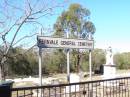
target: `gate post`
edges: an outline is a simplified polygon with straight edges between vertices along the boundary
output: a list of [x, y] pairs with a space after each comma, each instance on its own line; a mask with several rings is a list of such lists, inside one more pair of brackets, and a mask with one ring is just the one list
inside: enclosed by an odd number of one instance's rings
[[11, 94], [11, 90], [13, 83], [13, 81], [8, 81], [10, 82], [5, 82], [0, 84], [0, 97], [11, 97], [12, 93]]

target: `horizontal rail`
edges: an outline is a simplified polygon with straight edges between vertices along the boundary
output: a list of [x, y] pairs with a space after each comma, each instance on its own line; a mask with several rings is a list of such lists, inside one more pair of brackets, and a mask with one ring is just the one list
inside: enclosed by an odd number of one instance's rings
[[[110, 96], [115, 97], [130, 97], [130, 77], [121, 77], [119, 78], [106, 79], [100, 80], [90, 81], [74, 83], [61, 84], [51, 85], [36, 86], [28, 87], [13, 88], [11, 89], [12, 95], [12, 97], [41, 97], [40, 94], [40, 90], [43, 96], [44, 97], [106, 97]], [[29, 95], [31, 96], [26, 96]]]

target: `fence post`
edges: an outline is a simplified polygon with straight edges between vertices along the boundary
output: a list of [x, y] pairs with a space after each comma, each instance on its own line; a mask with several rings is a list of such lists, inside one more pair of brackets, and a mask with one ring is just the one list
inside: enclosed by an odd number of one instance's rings
[[13, 81], [8, 81], [10, 82], [5, 82], [0, 84], [0, 97], [11, 97], [11, 93], [12, 95], [11, 90], [13, 83]]

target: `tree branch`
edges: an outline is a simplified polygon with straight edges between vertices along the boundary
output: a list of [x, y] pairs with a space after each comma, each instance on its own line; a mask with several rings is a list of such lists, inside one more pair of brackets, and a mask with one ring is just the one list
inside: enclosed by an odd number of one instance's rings
[[21, 41], [26, 38], [29, 38], [34, 36], [38, 34], [36, 33], [34, 34], [25, 36], [21, 38], [11, 46], [14, 46], [15, 45]]
[[11, 5], [11, 3], [8, 3], [8, 0], [4, 0], [5, 4], [15, 9], [22, 11], [23, 11], [25, 10], [15, 5]]
[[30, 2], [27, 0], [27, 1], [30, 11], [32, 11], [32, 8]]
[[37, 17], [31, 18], [34, 19], [38, 19], [45, 16], [50, 14], [51, 15], [53, 14], [49, 13], [45, 13], [47, 14], [43, 14]]
[[59, 5], [55, 5], [57, 6], [53, 6], [46, 9], [42, 8], [42, 9], [31, 14], [33, 16], [37, 14], [40, 14], [45, 13], [49, 11], [51, 11], [55, 8], [59, 7], [63, 7]]
[[6, 55], [13, 44], [14, 41], [20, 29], [26, 20], [27, 20], [31, 13], [26, 17], [24, 19], [17, 29], [12, 40], [10, 45], [6, 51], [5, 53]]
[[[17, 22], [19, 20], [16, 20], [16, 22], [8, 29], [4, 29], [4, 31], [0, 32], [1, 35], [5, 36], [9, 33], [7, 32], [10, 32], [15, 25], [17, 25]], [[3, 33], [5, 34], [2, 34]]]

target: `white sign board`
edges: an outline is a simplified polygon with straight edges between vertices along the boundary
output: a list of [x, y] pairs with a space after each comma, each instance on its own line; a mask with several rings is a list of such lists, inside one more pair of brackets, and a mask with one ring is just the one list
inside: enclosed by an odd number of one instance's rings
[[89, 40], [77, 39], [72, 39], [58, 38], [46, 37], [42, 36], [38, 36], [37, 39], [38, 43], [38, 47], [43, 48], [71, 48], [86, 49], [93, 49], [94, 45], [94, 41], [93, 40]]

